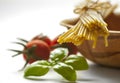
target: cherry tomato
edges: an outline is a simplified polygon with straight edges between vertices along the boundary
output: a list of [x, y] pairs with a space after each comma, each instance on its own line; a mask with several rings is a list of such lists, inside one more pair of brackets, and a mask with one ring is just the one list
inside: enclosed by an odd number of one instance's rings
[[34, 40], [32, 41], [31, 41], [26, 44], [26, 49], [25, 47], [23, 56], [26, 61], [28, 61], [28, 63], [32, 63], [37, 60], [48, 60], [49, 58], [50, 53], [50, 49], [48, 45], [43, 41], [39, 40]]

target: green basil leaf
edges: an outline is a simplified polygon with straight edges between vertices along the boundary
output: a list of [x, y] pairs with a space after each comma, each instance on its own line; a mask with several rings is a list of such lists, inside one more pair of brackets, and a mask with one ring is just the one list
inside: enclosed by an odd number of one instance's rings
[[88, 64], [85, 58], [81, 56], [77, 55], [70, 55], [70, 57], [69, 55], [65, 61], [66, 64], [70, 65], [76, 70], [84, 70], [88, 69]]
[[68, 49], [66, 48], [57, 48], [51, 52], [50, 56], [50, 60], [55, 61], [59, 61], [63, 59], [64, 57], [68, 55]]
[[30, 76], [42, 76], [46, 74], [49, 70], [49, 66], [39, 65], [31, 65], [27, 67], [24, 72], [24, 77], [26, 78]]
[[49, 62], [46, 60], [38, 60], [34, 62], [30, 65], [42, 65], [47, 66], [51, 66]]
[[76, 81], [76, 77], [77, 78], [75, 70], [72, 68], [73, 67], [64, 63], [59, 63], [57, 64], [56, 64], [53, 68], [56, 72], [62, 76], [67, 80], [72, 81]]

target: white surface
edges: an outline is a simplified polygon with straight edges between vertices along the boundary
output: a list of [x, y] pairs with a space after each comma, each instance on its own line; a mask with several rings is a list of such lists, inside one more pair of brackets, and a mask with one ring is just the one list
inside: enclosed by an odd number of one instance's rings
[[[42, 32], [43, 33], [50, 36], [52, 40], [52, 38], [66, 30], [67, 29], [59, 25], [59, 22], [64, 19], [73, 17], [77, 16], [72, 11], [76, 3], [77, 3], [81, 0], [0, 0], [0, 29], [1, 27], [0, 34], [0, 67], [0, 83], [46, 83], [70, 83], [66, 81], [60, 76], [54, 72], [52, 71], [50, 72], [46, 75], [40, 78], [41, 79], [36, 81], [34, 80], [28, 80], [23, 78], [23, 72], [18, 72], [19, 69], [23, 66], [24, 62], [22, 56], [20, 56], [13, 58], [10, 56], [15, 53], [7, 51], [7, 49], [12, 48], [18, 49], [22, 49], [20, 46], [12, 44], [11, 42], [16, 41], [18, 37], [27, 39], [28, 40], [32, 38], [34, 36]], [[120, 83], [120, 70], [118, 69], [114, 69], [97, 66], [90, 62], [89, 64], [90, 66], [89, 70], [83, 71], [78, 72], [78, 79], [76, 83]]]

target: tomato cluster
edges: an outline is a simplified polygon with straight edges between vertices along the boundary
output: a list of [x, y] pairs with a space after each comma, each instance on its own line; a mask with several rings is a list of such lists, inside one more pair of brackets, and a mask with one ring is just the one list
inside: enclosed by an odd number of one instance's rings
[[[24, 41], [26, 40], [22, 39], [21, 40], [26, 42], [27, 43], [23, 45], [22, 43], [18, 43], [16, 44], [20, 44], [24, 46], [24, 49], [21, 51], [17, 51], [18, 53], [16, 54], [22, 54], [25, 61], [26, 61], [26, 65], [25, 66], [29, 63], [30, 64], [38, 60], [48, 60], [50, 55], [50, 52], [56, 48], [61, 47], [68, 48], [69, 54], [69, 55], [72, 54], [76, 54], [78, 51], [77, 46], [75, 46], [75, 45], [71, 43], [67, 43], [59, 44], [57, 41], [57, 40], [59, 36], [55, 37], [53, 40], [49, 38], [49, 37], [42, 34], [40, 34], [35, 36], [29, 41]], [[15, 51], [17, 50], [13, 50], [11, 51]]]

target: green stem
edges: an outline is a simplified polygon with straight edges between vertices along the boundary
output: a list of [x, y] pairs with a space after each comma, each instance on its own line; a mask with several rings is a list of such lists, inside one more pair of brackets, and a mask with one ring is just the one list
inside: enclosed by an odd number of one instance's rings
[[26, 40], [21, 38], [17, 38], [17, 39], [26, 43], [30, 42]]

